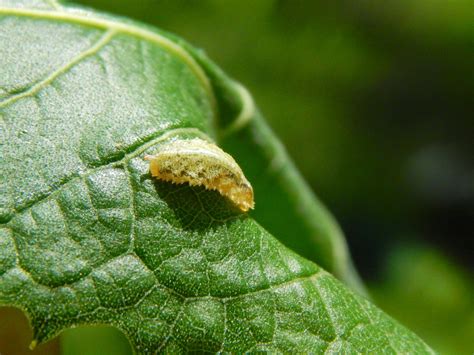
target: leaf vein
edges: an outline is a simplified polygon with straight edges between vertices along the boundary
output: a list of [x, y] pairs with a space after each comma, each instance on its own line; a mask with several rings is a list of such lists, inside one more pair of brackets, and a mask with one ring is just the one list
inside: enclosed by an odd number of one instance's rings
[[[96, 172], [111, 167], [119, 167], [123, 168], [123, 164], [127, 162], [141, 154], [149, 148], [156, 144], [173, 136], [181, 134], [193, 134], [207, 140], [211, 140], [207, 135], [196, 128], [187, 127], [189, 128], [180, 128], [172, 129], [166, 132], [161, 131], [143, 140], [141, 144], [135, 147], [124, 156], [115, 154], [115, 157], [120, 157], [120, 159], [107, 161], [105, 164], [97, 166], [88, 170], [81, 174], [76, 173], [72, 174], [69, 178], [54, 186], [54, 188], [30, 202], [26, 205], [15, 209], [15, 214], [23, 213], [29, 210], [39, 203], [51, 199], [65, 187], [72, 183], [76, 182], [87, 177]], [[11, 219], [0, 222], [0, 225], [8, 224]]]
[[94, 55], [99, 52], [102, 48], [108, 44], [116, 33], [116, 30], [108, 30], [93, 45], [80, 53], [67, 63], [62, 66], [53, 72], [45, 78], [31, 87], [27, 90], [18, 94], [13, 95], [7, 98], [0, 102], [0, 108], [5, 107], [23, 98], [33, 96], [46, 87], [51, 83], [57, 78], [68, 71], [73, 67], [78, 64], [86, 58]]
[[140, 27], [103, 18], [98, 17], [84, 16], [79, 13], [70, 11], [50, 11], [26, 9], [10, 8], [0, 7], [0, 15], [20, 16], [41, 19], [46, 19], [74, 23], [87, 26], [106, 29], [128, 35], [148, 41], [158, 45], [172, 52], [187, 64], [204, 86], [210, 99], [215, 113], [217, 112], [216, 107], [216, 100], [209, 79], [202, 68], [190, 54], [182, 47], [171, 40], [160, 34]]

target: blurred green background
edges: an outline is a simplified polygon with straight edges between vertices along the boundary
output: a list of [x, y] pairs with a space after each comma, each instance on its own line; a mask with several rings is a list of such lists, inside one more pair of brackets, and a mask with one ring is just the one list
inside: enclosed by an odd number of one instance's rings
[[[367, 284], [375, 303], [417, 333], [436, 349], [444, 353], [471, 354], [474, 350], [473, 267], [474, 213], [474, 16], [472, 0], [356, 0], [259, 0], [255, 1], [231, 0], [84, 0], [77, 3], [140, 20], [177, 34], [202, 49], [230, 75], [248, 87], [269, 123], [279, 136], [312, 188], [334, 214], [344, 230], [356, 265]], [[124, 339], [108, 327], [67, 331], [61, 341], [37, 348], [39, 352], [77, 354], [117, 354], [130, 352]], [[24, 317], [19, 322], [26, 335], [25, 349], [30, 335]], [[108, 340], [117, 347], [109, 348]]]

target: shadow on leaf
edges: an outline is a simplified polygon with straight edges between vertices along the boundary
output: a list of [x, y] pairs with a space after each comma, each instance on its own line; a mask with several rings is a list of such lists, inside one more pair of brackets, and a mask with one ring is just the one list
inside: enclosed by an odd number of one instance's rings
[[180, 184], [180, 185], [158, 180], [154, 180], [154, 186], [159, 196], [169, 207], [174, 213], [182, 228], [186, 230], [191, 230], [200, 231], [219, 226], [237, 218], [245, 218], [247, 214], [244, 214], [230, 201], [216, 191], [212, 190], [208, 190], [201, 186], [191, 186], [187, 184]]

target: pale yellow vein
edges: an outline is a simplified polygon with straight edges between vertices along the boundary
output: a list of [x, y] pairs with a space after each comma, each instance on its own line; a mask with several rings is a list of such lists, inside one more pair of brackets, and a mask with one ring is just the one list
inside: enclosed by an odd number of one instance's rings
[[187, 64], [204, 86], [207, 92], [215, 112], [215, 99], [209, 79], [202, 68], [190, 54], [182, 47], [159, 33], [125, 23], [122, 23], [107, 19], [93, 16], [87, 12], [70, 10], [66, 11], [48, 11], [31, 9], [13, 8], [0, 8], [0, 16], [18, 16], [36, 19], [54, 20], [80, 24], [86, 26], [105, 29], [125, 34], [143, 39], [160, 46], [168, 50], [176, 55]]
[[95, 54], [111, 41], [111, 40], [116, 33], [117, 32], [113, 30], [109, 30], [93, 45], [89, 48], [79, 54], [70, 61], [64, 65], [53, 72], [43, 80], [34, 85], [29, 89], [21, 93], [11, 96], [4, 100], [0, 102], [0, 108], [4, 107], [22, 98], [29, 97], [34, 95], [47, 86], [62, 74], [66, 72], [71, 68], [86, 58]]

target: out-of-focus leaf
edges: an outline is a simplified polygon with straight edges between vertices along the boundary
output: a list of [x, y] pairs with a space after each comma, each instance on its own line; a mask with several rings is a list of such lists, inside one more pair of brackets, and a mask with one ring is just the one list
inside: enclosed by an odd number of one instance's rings
[[105, 354], [124, 355], [128, 355], [132, 353], [129, 343], [123, 334], [117, 329], [110, 327], [81, 327], [67, 330], [61, 334], [61, 355], [101, 355]]
[[388, 259], [382, 283], [373, 285], [370, 289], [373, 296], [378, 305], [401, 321], [409, 326], [441, 352], [445, 354], [468, 354], [473, 352], [474, 348], [472, 340], [474, 335], [473, 284], [472, 276], [441, 253], [425, 246], [419, 245], [406, 245], [393, 251]]

